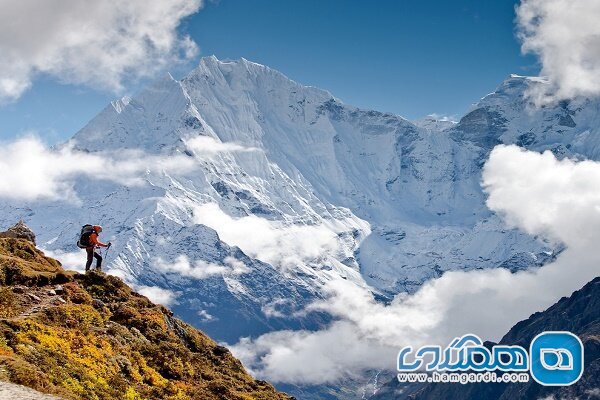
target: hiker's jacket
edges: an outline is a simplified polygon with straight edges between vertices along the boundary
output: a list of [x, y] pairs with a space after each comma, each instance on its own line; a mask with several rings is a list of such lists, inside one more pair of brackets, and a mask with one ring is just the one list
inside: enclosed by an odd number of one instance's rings
[[89, 241], [92, 246], [104, 247], [108, 247], [108, 245], [99, 241], [98, 239], [98, 235], [96, 232], [92, 232], [89, 237]]

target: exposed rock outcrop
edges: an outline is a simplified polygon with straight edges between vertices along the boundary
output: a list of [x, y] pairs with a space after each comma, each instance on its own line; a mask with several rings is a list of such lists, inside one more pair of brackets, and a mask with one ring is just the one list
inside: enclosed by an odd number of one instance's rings
[[21, 220], [5, 231], [0, 233], [0, 238], [12, 238], [25, 239], [31, 242], [35, 245], [36, 243], [36, 236], [34, 232], [24, 223], [25, 222]]

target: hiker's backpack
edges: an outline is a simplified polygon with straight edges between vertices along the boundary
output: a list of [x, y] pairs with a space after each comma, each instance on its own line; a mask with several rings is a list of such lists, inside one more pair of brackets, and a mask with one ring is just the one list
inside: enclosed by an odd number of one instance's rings
[[79, 239], [76, 245], [80, 248], [86, 248], [92, 246], [90, 242], [90, 237], [92, 233], [94, 233], [93, 225], [87, 224], [82, 227]]

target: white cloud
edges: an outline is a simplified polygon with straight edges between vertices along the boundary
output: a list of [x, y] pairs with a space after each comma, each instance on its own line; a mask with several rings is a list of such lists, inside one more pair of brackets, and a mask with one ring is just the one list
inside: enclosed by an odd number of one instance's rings
[[[184, 174], [200, 167], [198, 159], [181, 155], [150, 155], [138, 150], [126, 150], [92, 153], [75, 150], [74, 142], [55, 148], [48, 148], [35, 134], [9, 142], [0, 143], [0, 197], [24, 200], [35, 200], [40, 199], [55, 200], [78, 201], [78, 196], [73, 187], [77, 176], [86, 176], [91, 179], [110, 181], [131, 186], [144, 185], [146, 172], [164, 171], [170, 174]], [[225, 152], [242, 152], [257, 151], [258, 149], [245, 147], [235, 143], [223, 143], [208, 137], [199, 137], [186, 142], [187, 147], [202, 156], [219, 154]]]
[[168, 157], [146, 155], [138, 151], [125, 151], [106, 153], [90, 153], [77, 151], [70, 146], [64, 146], [58, 149], [49, 149], [36, 137], [27, 137], [8, 143], [0, 144], [0, 197], [27, 200], [43, 199], [77, 201], [77, 195], [73, 187], [76, 177], [87, 176], [91, 179], [105, 180], [133, 186], [144, 184], [144, 174], [148, 171], [167, 171], [173, 173], [184, 173], [197, 167], [195, 161], [182, 155]]
[[159, 257], [154, 264], [156, 268], [164, 272], [176, 273], [180, 275], [197, 279], [205, 279], [213, 276], [230, 274], [239, 275], [250, 272], [250, 269], [241, 261], [229, 256], [224, 259], [224, 265], [214, 263], [201, 260], [190, 261], [186, 255], [180, 255], [173, 261], [166, 261]]
[[497, 340], [517, 322], [567, 296], [600, 273], [600, 250], [597, 245], [597, 233], [600, 229], [600, 162], [574, 162], [569, 160], [557, 161], [550, 152], [542, 154], [526, 151], [514, 146], [499, 146], [492, 152], [484, 170], [484, 186], [489, 195], [488, 206], [505, 216], [509, 224], [522, 228], [532, 234], [550, 237], [563, 242], [567, 248], [556, 261], [543, 267], [513, 274], [504, 269], [483, 270], [467, 272], [448, 272], [438, 279], [430, 281], [413, 295], [399, 295], [388, 305], [376, 302], [368, 291], [342, 279], [328, 283], [329, 299], [312, 304], [310, 308], [327, 311], [338, 319], [327, 328], [318, 332], [298, 331], [271, 332], [253, 340], [245, 339], [233, 347], [234, 352], [256, 374], [277, 382], [319, 383], [328, 382], [372, 368], [394, 369], [396, 352], [405, 345], [419, 346], [426, 343], [447, 344], [452, 337], [472, 332], [486, 339]]
[[193, 57], [197, 52], [197, 45], [187, 36], [181, 36], [177, 30], [183, 19], [199, 10], [202, 4], [201, 0], [180, 0], [158, 1], [134, 0], [125, 1], [111, 0], [22, 0], [18, 1], [0, 0], [0, 92], [0, 99], [16, 99], [31, 86], [36, 76], [42, 73], [51, 75], [66, 83], [83, 84], [121, 92], [124, 79], [149, 76], [169, 64]]
[[236, 142], [222, 142], [212, 137], [206, 136], [197, 136], [185, 142], [187, 148], [193, 151], [195, 154], [204, 156], [209, 155], [213, 155], [225, 152], [238, 153], [253, 152], [260, 151], [258, 148], [245, 146]]
[[[261, 310], [265, 316], [270, 317], [278, 318], [282, 318], [288, 316], [289, 311], [285, 310], [291, 305], [293, 305], [290, 299], [284, 299], [280, 298], [272, 301], [261, 306]], [[285, 311], [280, 311], [281, 308]]]
[[229, 267], [230, 267], [233, 274], [235, 275], [239, 275], [251, 272], [251, 269], [245, 265], [245, 263], [233, 257], [229, 256], [224, 259], [225, 264]]
[[72, 252], [68, 252], [61, 250], [56, 250], [54, 251], [41, 248], [47, 257], [53, 258], [61, 262], [64, 269], [73, 270], [82, 273], [85, 271], [85, 266], [87, 259], [86, 251], [82, 249], [78, 251]]
[[231, 245], [237, 246], [250, 256], [275, 266], [292, 267], [316, 260], [325, 254], [337, 251], [338, 247], [337, 233], [331, 228], [324, 225], [286, 225], [278, 221], [272, 221], [252, 215], [239, 218], [233, 218], [221, 210], [216, 203], [208, 203], [196, 208], [194, 212], [194, 219], [196, 223], [203, 224], [216, 230], [222, 240]]
[[197, 314], [200, 318], [201, 322], [211, 322], [216, 320], [216, 318], [207, 311], [205, 310], [199, 310], [197, 313]]
[[343, 320], [334, 323], [327, 329], [314, 332], [306, 331], [279, 331], [266, 334], [254, 340], [242, 339], [238, 344], [231, 348], [236, 357], [240, 358], [246, 367], [250, 368], [253, 374], [268, 378], [274, 382], [313, 383], [317, 384], [331, 382], [340, 377], [350, 375], [367, 366], [381, 365], [383, 360], [390, 359], [385, 367], [393, 367], [396, 349], [383, 347], [373, 339], [367, 337], [350, 322]]
[[549, 78], [549, 83], [536, 85], [530, 93], [538, 104], [581, 95], [595, 95], [600, 94], [600, 18], [600, 3], [596, 0], [523, 0], [517, 9], [517, 21], [523, 52], [537, 54], [542, 65], [541, 74]]
[[159, 304], [164, 306], [168, 306], [178, 303], [176, 302], [177, 294], [175, 292], [156, 286], [134, 285], [133, 287], [135, 291], [145, 296], [154, 303]]

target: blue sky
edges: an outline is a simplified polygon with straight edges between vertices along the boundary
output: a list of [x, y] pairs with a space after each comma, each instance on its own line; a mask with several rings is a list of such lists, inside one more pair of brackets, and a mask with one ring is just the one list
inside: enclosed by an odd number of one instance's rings
[[[393, 112], [412, 119], [432, 113], [461, 116], [473, 102], [491, 91], [510, 73], [535, 75], [540, 71], [533, 56], [522, 56], [514, 31], [514, 7], [517, 2], [512, 0], [434, 1], [378, 1], [304, 0], [300, 1], [234, 0], [221, 0], [208, 3], [196, 14], [184, 20], [180, 32], [189, 34], [200, 47], [200, 54], [187, 64], [171, 68], [174, 76], [180, 77], [196, 63], [199, 57], [214, 54], [221, 59], [242, 57], [276, 68], [296, 81], [326, 89], [347, 103], [362, 107]], [[84, 86], [64, 84], [49, 76], [42, 76], [34, 82], [34, 86], [15, 102], [0, 106], [0, 139], [7, 139], [33, 131], [52, 144], [70, 137], [111, 100], [121, 95], [134, 93], [147, 82], [130, 82], [123, 93], [91, 89]]]

